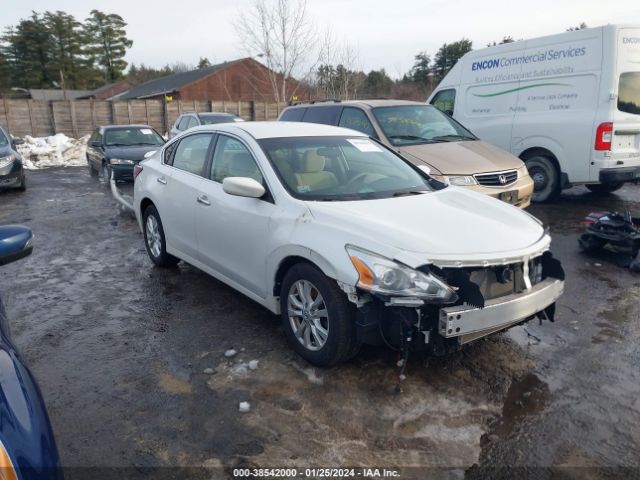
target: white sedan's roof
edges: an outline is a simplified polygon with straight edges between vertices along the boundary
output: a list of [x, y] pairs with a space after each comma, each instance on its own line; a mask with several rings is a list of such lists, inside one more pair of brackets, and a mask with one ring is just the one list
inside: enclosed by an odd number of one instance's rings
[[236, 129], [243, 130], [252, 136], [257, 139], [271, 138], [290, 137], [327, 136], [367, 136], [359, 132], [344, 128], [313, 123], [270, 121], [259, 121], [257, 122], [245, 122], [230, 124], [221, 124], [199, 127], [195, 127], [201, 129], [225, 130], [232, 132]]

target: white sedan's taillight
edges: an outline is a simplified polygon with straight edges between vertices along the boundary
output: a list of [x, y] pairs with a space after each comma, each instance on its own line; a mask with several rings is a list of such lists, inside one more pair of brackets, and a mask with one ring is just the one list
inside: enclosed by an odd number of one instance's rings
[[143, 170], [143, 167], [140, 165], [135, 165], [134, 168], [133, 172], [134, 182], [137, 177]]

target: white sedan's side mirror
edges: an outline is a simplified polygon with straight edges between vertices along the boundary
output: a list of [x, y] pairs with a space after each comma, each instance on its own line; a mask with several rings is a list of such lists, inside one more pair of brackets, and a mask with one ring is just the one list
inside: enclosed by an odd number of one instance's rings
[[156, 153], [157, 153], [157, 150], [152, 150], [150, 151], [145, 153], [144, 155], [144, 159], [150, 158], [152, 156]]
[[245, 177], [228, 177], [223, 179], [223, 189], [227, 194], [252, 198], [261, 198], [266, 192], [265, 187], [253, 178]]

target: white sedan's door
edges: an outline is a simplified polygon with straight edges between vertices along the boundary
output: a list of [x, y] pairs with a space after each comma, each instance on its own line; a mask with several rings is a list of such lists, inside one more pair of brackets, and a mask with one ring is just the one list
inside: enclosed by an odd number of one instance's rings
[[203, 173], [210, 151], [211, 143], [214, 135], [210, 133], [199, 133], [183, 137], [165, 161], [172, 166], [164, 168], [170, 170], [170, 174], [158, 179], [158, 183], [164, 182], [163, 209], [160, 213], [169, 250], [188, 261], [190, 257], [197, 260], [198, 254], [195, 221], [195, 217], [199, 199], [199, 186], [204, 180]]
[[200, 261], [261, 298], [266, 298], [266, 255], [270, 226], [270, 219], [275, 209], [275, 205], [270, 198], [258, 199], [229, 195], [223, 191], [222, 182], [225, 177], [249, 177], [263, 183], [263, 177], [255, 160], [245, 145], [238, 139], [224, 135], [219, 135], [216, 144], [212, 168], [208, 178], [199, 185], [200, 195], [207, 202], [199, 204], [196, 210], [196, 226]]

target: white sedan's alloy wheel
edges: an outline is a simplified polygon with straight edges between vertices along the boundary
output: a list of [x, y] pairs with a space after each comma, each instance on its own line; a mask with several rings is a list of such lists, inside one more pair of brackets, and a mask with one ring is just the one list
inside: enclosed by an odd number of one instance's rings
[[290, 288], [287, 303], [288, 317], [293, 331], [298, 341], [307, 349], [311, 351], [319, 351], [325, 344], [329, 334], [329, 320], [328, 311], [323, 298], [319, 291], [310, 281], [301, 279], [295, 282]]
[[154, 215], [148, 215], [146, 223], [146, 237], [149, 249], [152, 254], [156, 258], [160, 256], [161, 250], [161, 238], [158, 223]]

